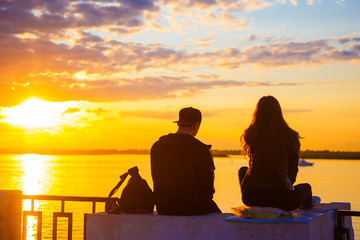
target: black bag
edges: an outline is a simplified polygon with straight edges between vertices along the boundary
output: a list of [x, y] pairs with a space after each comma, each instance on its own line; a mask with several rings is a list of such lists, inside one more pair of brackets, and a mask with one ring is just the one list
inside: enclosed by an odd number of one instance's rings
[[[139, 174], [139, 169], [136, 167], [134, 167], [130, 169], [129, 168], [128, 172], [120, 176], [120, 181], [112, 190], [109, 195], [105, 205], [105, 210], [107, 213], [116, 214], [126, 213], [139, 214], [152, 213], [154, 209], [154, 205], [153, 194], [145, 179], [144, 181]], [[127, 184], [124, 188], [120, 198], [112, 198], [113, 194], [118, 190], [129, 174], [131, 177]]]

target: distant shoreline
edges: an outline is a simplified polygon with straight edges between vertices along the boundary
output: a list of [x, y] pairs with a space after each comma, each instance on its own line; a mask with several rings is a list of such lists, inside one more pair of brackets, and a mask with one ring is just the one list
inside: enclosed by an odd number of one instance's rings
[[[335, 159], [354, 160], [360, 160], [360, 152], [356, 151], [342, 151], [316, 150], [306, 150], [300, 152], [300, 158], [303, 159]], [[241, 151], [239, 150], [213, 150], [213, 154], [214, 156], [225, 157], [231, 155], [243, 155]]]
[[[56, 150], [34, 149], [0, 149], [0, 154], [29, 154], [52, 155], [101, 155], [124, 154], [150, 154], [150, 150], [146, 149], [128, 149], [124, 150], [110, 149], [104, 149], [82, 150]], [[300, 158], [309, 159], [337, 159], [356, 160], [360, 160], [360, 152], [356, 151], [344, 151], [314, 150], [306, 150], [300, 152]], [[242, 150], [212, 150], [213, 156], [218, 157], [228, 157], [231, 155], [242, 155]]]
[[110, 149], [103, 149], [81, 150], [55, 150], [35, 149], [0, 149], [0, 154], [30, 154], [51, 155], [101, 155], [122, 154], [149, 154], [150, 152], [149, 150], [143, 149], [128, 149], [124, 150]]

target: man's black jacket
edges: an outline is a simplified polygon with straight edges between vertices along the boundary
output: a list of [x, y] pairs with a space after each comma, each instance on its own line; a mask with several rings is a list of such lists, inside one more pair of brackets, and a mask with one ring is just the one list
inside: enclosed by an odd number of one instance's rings
[[217, 212], [221, 212], [212, 199], [214, 192], [214, 164], [210, 150], [211, 146], [205, 144], [188, 134], [170, 134], [162, 137], [152, 146], [151, 153], [151, 169], [154, 186], [155, 203], [159, 214], [168, 215], [197, 215]]

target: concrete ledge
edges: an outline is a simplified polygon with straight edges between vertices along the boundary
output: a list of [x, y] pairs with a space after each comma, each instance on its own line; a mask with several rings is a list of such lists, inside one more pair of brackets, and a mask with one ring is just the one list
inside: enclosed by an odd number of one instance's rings
[[22, 192], [19, 190], [0, 190], [0, 240], [17, 240], [21, 239], [21, 225], [22, 203]]
[[[86, 214], [86, 240], [119, 240], [121, 239], [134, 240], [144, 239], [149, 240], [160, 240], [164, 239], [181, 240], [185, 239], [198, 240], [221, 240], [225, 239], [229, 240], [233, 239], [244, 240], [277, 240], [281, 239], [288, 240], [334, 240], [334, 215], [335, 209], [339, 209], [350, 210], [350, 203], [331, 203], [329, 204], [321, 204], [316, 208], [309, 210], [300, 210], [295, 212], [302, 214], [311, 214], [316, 216], [307, 223], [301, 222], [267, 222], [263, 223], [253, 222], [241, 222], [225, 221], [226, 218], [233, 215], [230, 213], [199, 216], [164, 216], [148, 214], [149, 215], [133, 215], [129, 214], [117, 215], [112, 215], [104, 213], [90, 214]], [[353, 231], [350, 217], [346, 221], [346, 227], [351, 229], [353, 240]]]

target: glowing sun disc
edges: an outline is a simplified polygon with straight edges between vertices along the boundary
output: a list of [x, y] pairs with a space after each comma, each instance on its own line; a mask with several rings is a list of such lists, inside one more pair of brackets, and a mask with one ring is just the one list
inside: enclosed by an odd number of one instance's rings
[[31, 98], [18, 105], [8, 109], [6, 115], [6, 121], [7, 123], [29, 129], [38, 128], [54, 127], [60, 124], [60, 110], [55, 103], [45, 101], [41, 99], [37, 98]]

